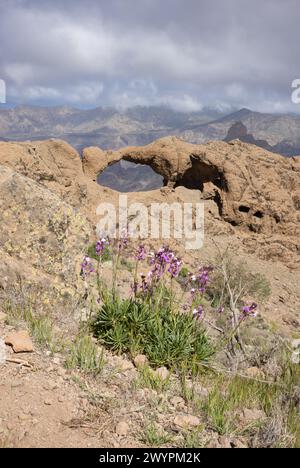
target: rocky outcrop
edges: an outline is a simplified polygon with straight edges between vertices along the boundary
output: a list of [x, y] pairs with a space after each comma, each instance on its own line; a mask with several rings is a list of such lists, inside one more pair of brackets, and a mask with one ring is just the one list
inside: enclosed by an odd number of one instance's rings
[[256, 145], [257, 146], [266, 149], [270, 151], [276, 152], [274, 148], [265, 140], [260, 139], [256, 139], [251, 133], [248, 133], [247, 127], [240, 121], [236, 122], [230, 127], [224, 140], [225, 141], [229, 142], [233, 140], [238, 139], [243, 142]]
[[82, 286], [82, 282], [79, 278], [81, 260], [88, 244], [88, 240], [92, 230], [88, 222], [69, 205], [65, 203], [55, 194], [33, 180], [20, 174], [5, 166], [0, 166], [0, 250], [1, 254], [0, 277], [0, 289], [17, 288], [22, 284], [31, 285], [40, 289], [45, 293], [44, 300], [49, 302], [61, 298], [73, 296]]
[[[163, 177], [165, 187], [154, 191], [129, 194], [129, 198], [149, 204], [153, 201], [182, 201], [196, 196], [205, 200], [206, 214], [206, 235], [216, 235], [220, 232], [241, 237], [246, 248], [255, 252], [259, 247], [259, 255], [265, 258], [278, 259], [286, 263], [295, 265], [299, 264], [300, 180], [300, 157], [285, 158], [249, 144], [236, 140], [229, 143], [213, 141], [203, 145], [190, 144], [175, 137], [166, 137], [144, 147], [128, 147], [115, 151], [104, 151], [97, 147], [84, 148], [82, 162], [76, 150], [60, 140], [52, 140], [30, 143], [0, 143], [0, 163], [34, 180], [42, 190], [46, 189], [79, 211], [95, 225], [97, 220], [96, 209], [100, 202], [118, 202], [118, 193], [96, 183], [97, 176], [111, 164], [122, 159], [138, 163], [148, 164]], [[45, 211], [45, 223], [50, 214]]]
[[144, 147], [129, 147], [114, 152], [110, 151], [106, 152], [94, 147], [85, 149], [83, 153], [83, 168], [87, 177], [95, 181], [98, 174], [111, 164], [122, 159], [138, 163], [149, 164], [155, 171], [163, 176], [165, 185], [172, 187], [183, 186], [189, 189], [199, 189], [206, 199], [210, 198], [217, 204], [220, 215], [225, 222], [251, 232], [270, 234], [283, 234], [289, 236], [297, 236], [300, 218], [299, 200], [300, 194], [300, 157], [287, 159], [259, 148], [237, 141], [228, 143], [222, 142], [210, 142], [204, 145], [193, 145], [185, 142], [175, 137], [166, 137]]

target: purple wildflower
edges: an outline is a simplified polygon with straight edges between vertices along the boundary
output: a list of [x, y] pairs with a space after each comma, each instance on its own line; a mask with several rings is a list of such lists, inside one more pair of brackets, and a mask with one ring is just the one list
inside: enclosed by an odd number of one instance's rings
[[136, 260], [139, 261], [145, 260], [146, 256], [146, 250], [144, 245], [140, 245], [138, 248], [136, 255]]
[[251, 305], [247, 306], [243, 306], [242, 309], [242, 313], [244, 317], [250, 316], [255, 317], [257, 314], [256, 310], [257, 308], [257, 304], [253, 302]]
[[140, 288], [142, 293], [145, 294], [151, 293], [152, 289], [151, 285], [151, 281], [147, 281], [147, 278], [148, 276], [149, 278], [149, 274], [148, 273], [147, 277], [144, 274], [141, 274], [141, 283]]
[[173, 252], [167, 247], [164, 247], [155, 252], [152, 259], [150, 263], [152, 264], [156, 264], [164, 265], [168, 264], [172, 261], [175, 256]]
[[200, 319], [202, 318], [204, 313], [204, 309], [202, 305], [199, 305], [199, 306], [193, 309], [193, 315], [195, 319]]
[[190, 291], [191, 295], [194, 296], [197, 292], [201, 292], [199, 293], [204, 294], [208, 285], [211, 281], [210, 274], [214, 267], [210, 266], [202, 266], [204, 267], [200, 267], [197, 274], [190, 274], [189, 278], [189, 282], [190, 282], [192, 287]]
[[85, 256], [82, 262], [81, 267], [81, 272], [84, 278], [85, 278], [95, 271], [94, 270], [91, 260], [88, 256]]
[[128, 245], [129, 239], [128, 232], [126, 231], [124, 231], [120, 234], [118, 246], [119, 251], [126, 249]]
[[211, 280], [209, 275], [213, 268], [212, 266], [204, 266], [199, 268], [199, 273], [196, 280], [199, 292], [201, 292], [203, 295], [205, 292], [207, 287]]
[[104, 251], [109, 244], [110, 243], [108, 238], [102, 237], [104, 238], [99, 239], [96, 244], [95, 249], [97, 255], [101, 256]]
[[[153, 277], [153, 279], [159, 280], [163, 275], [166, 271], [167, 268], [175, 258], [175, 257], [174, 253], [167, 247], [165, 247], [160, 249], [152, 255], [152, 257], [150, 261], [150, 265], [152, 265], [152, 270], [151, 270]], [[172, 271], [176, 273], [176, 267], [173, 271], [173, 266], [170, 272]], [[174, 266], [175, 268], [175, 263]]]
[[172, 278], [173, 278], [177, 277], [181, 269], [182, 263], [183, 262], [175, 257], [171, 260], [168, 270], [168, 271], [170, 274]]

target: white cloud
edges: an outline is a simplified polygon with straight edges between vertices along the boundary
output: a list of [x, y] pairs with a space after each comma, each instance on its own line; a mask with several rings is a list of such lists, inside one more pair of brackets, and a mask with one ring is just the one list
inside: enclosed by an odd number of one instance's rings
[[231, 106], [268, 107], [276, 109], [290, 109], [289, 89], [291, 80], [298, 77], [297, 24], [300, 4], [294, 0], [283, 2], [276, 0], [261, 2], [254, 0], [250, 3], [243, 0], [209, 0], [183, 2], [179, 0], [151, 0], [128, 0], [124, 2], [117, 0], [87, 0], [83, 2], [76, 0], [50, 0], [43, 2], [35, 0], [0, 0], [0, 77], [7, 81], [8, 96], [15, 100], [28, 102], [45, 101], [56, 103], [103, 104], [127, 107], [133, 105], [165, 104], [179, 110], [200, 110], [204, 104], [220, 108]]

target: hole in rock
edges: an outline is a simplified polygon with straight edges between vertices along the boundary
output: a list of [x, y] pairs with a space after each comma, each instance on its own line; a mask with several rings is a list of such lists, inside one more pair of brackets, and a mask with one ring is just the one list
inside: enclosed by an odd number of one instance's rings
[[121, 160], [108, 166], [97, 178], [97, 182], [101, 185], [120, 192], [131, 192], [148, 191], [158, 189], [164, 186], [164, 181], [162, 176], [158, 174], [148, 165], [139, 164], [124, 160]]
[[252, 215], [258, 218], [263, 218], [264, 214], [260, 211], [259, 210], [257, 211]]
[[239, 211], [244, 213], [248, 213], [250, 210], [250, 208], [246, 206], [242, 205], [240, 206], [239, 207]]
[[203, 192], [204, 188], [204, 184], [211, 182], [220, 189], [226, 191], [228, 190], [226, 181], [222, 173], [220, 173], [216, 167], [212, 165], [206, 163], [202, 161], [197, 160], [191, 157], [191, 167], [186, 171], [181, 179], [177, 182], [176, 186], [184, 186], [189, 189], [197, 189]]

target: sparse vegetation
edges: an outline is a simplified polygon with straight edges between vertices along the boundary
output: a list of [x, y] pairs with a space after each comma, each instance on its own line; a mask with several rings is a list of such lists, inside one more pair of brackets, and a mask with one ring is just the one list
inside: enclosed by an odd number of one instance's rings
[[142, 388], [146, 387], [157, 391], [162, 392], [168, 389], [170, 385], [170, 375], [165, 379], [163, 379], [153, 371], [153, 369], [148, 366], [144, 366], [139, 369], [138, 373], [138, 377], [134, 380], [133, 384], [134, 388]]
[[183, 448], [204, 448], [206, 445], [208, 441], [208, 437], [205, 435], [204, 430], [204, 425], [201, 425], [203, 426], [197, 428], [190, 431], [186, 431], [183, 436], [184, 436], [183, 442], [182, 445]]
[[148, 445], [152, 446], [153, 447], [159, 447], [169, 443], [172, 441], [172, 436], [161, 428], [158, 428], [157, 425], [152, 422], [151, 422], [146, 425], [141, 435], [141, 440]]
[[[139, 354], [146, 355], [148, 363], [137, 368], [128, 388], [132, 395], [139, 391], [148, 415], [143, 427], [138, 426], [139, 441], [150, 447], [174, 446], [190, 448], [208, 447], [213, 438], [217, 445], [219, 440], [242, 440], [250, 447], [300, 447], [299, 387], [300, 379], [299, 365], [292, 363], [289, 354], [282, 351], [282, 345], [267, 343], [253, 351], [248, 341], [240, 342], [250, 327], [242, 327], [242, 335], [237, 335], [246, 320], [256, 315], [257, 304], [251, 300], [259, 298], [262, 302], [269, 296], [269, 284], [263, 276], [247, 272], [247, 268], [223, 258], [219, 265], [200, 266], [196, 275], [186, 270], [181, 274], [181, 261], [166, 247], [147, 257], [144, 247], [140, 247], [133, 260], [122, 255], [126, 242], [114, 246], [105, 241], [104, 249], [99, 243], [94, 257], [84, 257], [82, 276], [88, 289], [91, 275], [95, 275], [85, 303], [92, 304], [91, 313], [73, 341], [64, 343], [60, 348], [65, 357], [65, 368], [79, 370], [71, 376], [85, 394], [89, 405], [80, 417], [69, 420], [71, 427], [84, 427], [101, 433], [106, 427], [102, 422], [104, 412], [114, 413], [108, 421], [115, 425], [115, 416], [124, 402], [109, 395], [104, 395], [90, 382], [103, 371], [106, 379], [118, 375], [117, 363], [105, 370], [103, 346], [123, 357], [113, 358], [123, 360], [125, 353], [129, 359]], [[34, 314], [34, 307], [29, 301], [17, 306], [6, 303], [7, 322], [15, 326], [25, 323], [36, 343], [53, 350], [57, 343], [51, 319], [45, 315]], [[200, 426], [179, 428], [177, 435], [170, 433], [175, 411], [188, 413], [199, 418]], [[116, 279], [120, 267], [132, 273], [131, 295], [119, 294]], [[113, 272], [111, 283], [104, 283], [101, 273], [107, 248], [110, 252]], [[253, 376], [245, 374], [245, 365], [253, 366], [253, 362], [261, 374]], [[161, 377], [155, 368], [165, 366], [170, 370], [166, 378]], [[150, 266], [149, 274], [140, 274], [140, 269], [144, 270]], [[167, 414], [166, 422], [161, 423], [161, 414]], [[180, 403], [172, 403], [175, 394]], [[218, 361], [220, 354], [224, 361]], [[234, 315], [237, 321], [232, 323]], [[261, 323], [256, 319], [253, 323]]]
[[[159, 366], [164, 365], [176, 371], [198, 372], [201, 366], [211, 358], [216, 348], [227, 347], [230, 353], [234, 356], [236, 346], [245, 352], [240, 333], [240, 328], [248, 317], [255, 317], [257, 304], [246, 302], [251, 297], [266, 298], [269, 292], [268, 284], [263, 276], [250, 273], [243, 266], [232, 263], [227, 254], [221, 256], [220, 265], [200, 266], [197, 273], [193, 274], [188, 270], [169, 248], [165, 247], [148, 254], [144, 246], [140, 245], [135, 254], [135, 268], [129, 268], [133, 271], [132, 286], [132, 294], [128, 297], [120, 297], [116, 285], [117, 271], [123, 264], [127, 269], [128, 259], [124, 254], [129, 240], [123, 236], [119, 241], [112, 243], [106, 238], [99, 239], [93, 251], [99, 265], [95, 268], [90, 257], [85, 257], [82, 267], [82, 273], [86, 281], [93, 272], [97, 273], [97, 280], [100, 306], [92, 325], [93, 332], [100, 342], [118, 353], [145, 353], [152, 365]], [[108, 249], [111, 253], [113, 266], [111, 286], [104, 284], [100, 274], [102, 261]], [[207, 332], [207, 325], [211, 326], [223, 334], [218, 342], [213, 344]], [[184, 293], [179, 297], [174, 288], [174, 279], [184, 280]], [[148, 275], [141, 274], [139, 280], [139, 267], [151, 264]], [[216, 325], [221, 313], [227, 326], [221, 328]]]
[[51, 349], [54, 347], [54, 343], [53, 326], [52, 322], [50, 318], [44, 315], [34, 313], [33, 308], [30, 302], [22, 305], [18, 305], [7, 302], [5, 306], [5, 309], [7, 316], [6, 320], [9, 325], [17, 326], [24, 322], [27, 326], [31, 335], [37, 344], [47, 347]]
[[213, 349], [203, 329], [199, 327], [192, 315], [172, 312], [169, 307], [158, 306], [157, 311], [151, 316], [151, 304], [140, 300], [113, 298], [108, 296], [102, 306], [93, 325], [95, 336], [104, 344], [119, 353], [126, 352], [134, 353], [139, 352], [146, 354], [151, 364], [158, 366], [165, 365], [171, 368], [177, 369], [184, 365], [191, 369], [204, 362], [213, 354]]
[[233, 292], [235, 297], [237, 297], [236, 306], [242, 306], [244, 297], [255, 297], [258, 301], [262, 302], [268, 299], [271, 293], [271, 287], [266, 277], [262, 274], [252, 272], [246, 264], [242, 262], [236, 262], [230, 255], [228, 251], [224, 253], [219, 252], [219, 257], [215, 260], [216, 267], [213, 276], [213, 280], [207, 288], [207, 293], [214, 307], [231, 307], [231, 298], [230, 291]]
[[89, 335], [79, 335], [71, 345], [70, 349], [67, 356], [66, 363], [66, 368], [77, 368], [83, 372], [98, 374], [102, 372], [104, 365], [104, 359], [103, 350], [98, 347], [93, 341]]
[[[99, 260], [99, 254], [97, 254], [96, 248], [96, 244], [93, 244], [89, 246], [87, 250], [87, 255], [88, 257], [97, 261]], [[106, 262], [111, 261], [112, 259], [112, 254], [108, 246], [103, 251], [101, 257], [101, 261]]]

